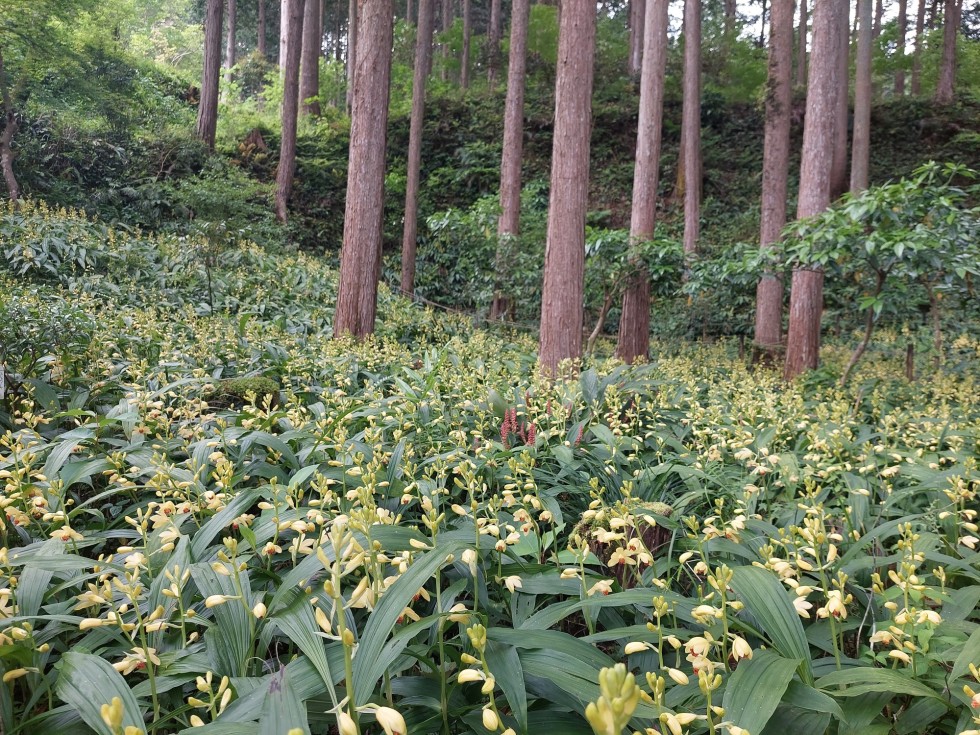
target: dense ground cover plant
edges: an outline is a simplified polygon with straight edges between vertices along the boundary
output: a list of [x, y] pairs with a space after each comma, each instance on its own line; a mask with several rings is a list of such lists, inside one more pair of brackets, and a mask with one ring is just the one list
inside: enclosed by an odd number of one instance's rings
[[[917, 384], [904, 380], [904, 366], [884, 350], [864, 362], [847, 388], [835, 385], [848, 346], [830, 346], [827, 372], [787, 387], [770, 371], [751, 372], [722, 345], [656, 349], [657, 362], [637, 368], [602, 360], [585, 365], [577, 381], [550, 385], [535, 380], [533, 345], [527, 337], [490, 333], [384, 295], [380, 336], [363, 344], [329, 340], [334, 291], [331, 271], [311, 258], [233, 241], [212, 264], [214, 299], [208, 304], [205, 267], [192, 241], [124, 232], [37, 205], [3, 215], [0, 307], [37, 325], [29, 341], [44, 353], [20, 388], [0, 402], [0, 716], [5, 734], [24, 733], [393, 733], [786, 732], [958, 733], [973, 729], [980, 650], [980, 559], [977, 520], [979, 410], [975, 401], [980, 343], [970, 334], [950, 336], [946, 369]], [[50, 319], [76, 323], [86, 339], [55, 340]], [[24, 351], [5, 341], [5, 370], [24, 374]]]

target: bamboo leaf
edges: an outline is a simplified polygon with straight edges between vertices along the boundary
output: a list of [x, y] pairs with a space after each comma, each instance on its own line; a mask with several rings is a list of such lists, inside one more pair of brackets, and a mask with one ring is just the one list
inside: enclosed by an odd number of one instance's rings
[[723, 704], [726, 719], [752, 733], [760, 733], [776, 709], [793, 677], [799, 661], [787, 659], [771, 651], [757, 650], [751, 659], [741, 661], [734, 674], [730, 677], [724, 693]]
[[731, 585], [748, 610], [770, 639], [773, 645], [785, 658], [798, 660], [798, 670], [804, 683], [813, 684], [813, 677], [809, 646], [799, 617], [786, 591], [771, 572], [757, 567], [746, 566], [735, 569]]
[[144, 726], [142, 714], [135, 698], [122, 676], [103, 658], [91, 654], [68, 651], [61, 657], [60, 672], [56, 687], [58, 696], [75, 710], [86, 724], [101, 735], [114, 735], [112, 728], [102, 719], [101, 709], [103, 704], [111, 704], [117, 696], [122, 704], [122, 727], [132, 726], [143, 730]]

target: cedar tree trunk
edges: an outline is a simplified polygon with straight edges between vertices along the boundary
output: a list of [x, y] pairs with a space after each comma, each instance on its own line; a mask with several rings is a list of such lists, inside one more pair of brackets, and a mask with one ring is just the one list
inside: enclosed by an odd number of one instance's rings
[[348, 179], [339, 282], [334, 324], [334, 336], [348, 334], [361, 338], [373, 332], [376, 312], [377, 288], [382, 242], [383, 192], [393, 29], [392, 0], [357, 0], [357, 12], [360, 24], [355, 55]]
[[908, 6], [908, 0], [899, 0], [897, 22], [896, 56], [900, 61], [900, 67], [896, 70], [895, 81], [895, 92], [896, 96], [904, 96], [905, 92], [905, 70], [906, 38], [908, 22], [907, 14]]
[[523, 117], [525, 86], [526, 53], [530, 6], [530, 0], [513, 0], [511, 22], [507, 88], [504, 115], [504, 126], [501, 163], [500, 196], [501, 215], [498, 222], [498, 243], [495, 261], [495, 292], [491, 312], [491, 319], [503, 319], [510, 308], [511, 302], [509, 290], [506, 284], [507, 264], [507, 254], [511, 241], [519, 235], [521, 195], [521, 178], [523, 139]]
[[[846, 0], [822, 0], [815, 4], [813, 18], [813, 38], [806, 108], [797, 215], [801, 220], [826, 210], [830, 203], [830, 171], [833, 155], [839, 63], [837, 50], [840, 34], [840, 17], [846, 14]], [[820, 329], [822, 310], [823, 273], [820, 268], [796, 268], [792, 277], [788, 336], [784, 378], [792, 379], [809, 369], [815, 369], [819, 363]]]
[[555, 121], [540, 328], [539, 367], [544, 376], [557, 377], [558, 366], [563, 360], [580, 358], [582, 349], [585, 228], [588, 190], [591, 120], [591, 103], [596, 22], [596, 4], [580, 0], [562, 7], [559, 16], [559, 39], [555, 99]]
[[[850, 40], [849, 13], [850, 3], [845, 0], [843, 10], [838, 17], [837, 62], [836, 115], [834, 129], [834, 144], [830, 191], [831, 201], [835, 200], [848, 190], [849, 177], [848, 156], [849, 76], [849, 60]], [[829, 0], [834, 3], [840, 0]]]
[[426, 80], [431, 61], [433, 29], [433, 0], [419, 0], [412, 102], [410, 122], [410, 134], [407, 164], [407, 177], [402, 252], [401, 291], [407, 296], [414, 297], [414, 282], [416, 262], [417, 232], [417, 211], [424, 116]]
[[491, 0], [487, 45], [488, 43], [487, 63], [488, 85], [491, 89], [496, 85], [497, 77], [499, 73], [500, 61], [501, 23], [501, 0]]
[[470, 0], [463, 0], [463, 42], [461, 64], [461, 74], [460, 81], [462, 88], [467, 89], [469, 86], [469, 75], [471, 44], [471, 4]]
[[204, 65], [202, 78], [201, 93], [197, 119], [197, 134], [208, 146], [209, 150], [214, 150], [216, 135], [221, 54], [222, 19], [223, 5], [222, 0], [207, 0], [205, 23]]
[[299, 71], [304, 20], [304, 4], [315, 4], [314, 0], [288, 0], [287, 15], [289, 32], [287, 41], [284, 71], [283, 101], [281, 109], [282, 129], [279, 164], [277, 169], [275, 207], [277, 219], [284, 224], [288, 220], [288, 202], [291, 192], [296, 164], [296, 137], [299, 100]]
[[855, 86], [854, 119], [852, 149], [850, 189], [852, 193], [858, 193], [868, 188], [869, 180], [871, 104], [872, 88], [871, 75], [872, 53], [871, 20], [872, 0], [858, 0], [859, 19], [860, 27], [858, 41]]
[[945, 5], [943, 43], [939, 77], [934, 99], [937, 104], [946, 105], [953, 103], [956, 69], [956, 49], [959, 26], [959, 0], [946, 0]]
[[685, 0], [683, 28], [684, 41], [683, 72], [683, 97], [681, 143], [684, 176], [684, 229], [683, 244], [685, 255], [689, 256], [697, 251], [699, 235], [701, 160], [700, 142], [701, 108], [701, 0]]
[[[226, 70], [226, 85], [230, 86], [233, 80], [232, 69], [236, 62], [236, 42], [237, 20], [237, 0], [228, 0], [228, 8], [227, 31], [225, 54]], [[225, 98], [227, 98], [228, 90], [225, 90]]]
[[257, 35], [257, 48], [260, 55], [265, 58], [267, 52], [267, 45], [266, 34], [267, 30], [266, 9], [265, 0], [257, 0], [258, 6]]
[[914, 96], [921, 94], [921, 71], [922, 47], [924, 36], [925, 17], [926, 7], [926, 0], [919, 0], [917, 10], [915, 32], [915, 45], [913, 54], [911, 78], [911, 94]]
[[352, 105], [354, 89], [354, 74], [357, 61], [356, 57], [358, 49], [359, 4], [357, 0], [349, 0], [348, 18], [347, 71], [347, 87], [346, 104], [349, 113], [352, 109]]
[[320, 116], [321, 112], [319, 98], [319, 62], [322, 43], [322, 10], [319, 0], [306, 0], [304, 16], [302, 21], [303, 27], [302, 39], [301, 68], [298, 97], [301, 103], [301, 110], [304, 115]]
[[[632, 200], [630, 235], [634, 243], [649, 241], [653, 237], [656, 219], [656, 202], [659, 184], [659, 162], [661, 150], [663, 117], [664, 87], [668, 42], [668, 12], [669, 0], [647, 0], [644, 21], [638, 126]], [[636, 271], [622, 296], [622, 310], [616, 356], [628, 363], [647, 359], [649, 353], [650, 290], [649, 275], [641, 260], [634, 259]]]
[[630, 0], [629, 15], [629, 44], [628, 73], [630, 77], [637, 77], [641, 72], [645, 25], [646, 8], [647, 0]]
[[806, 85], [807, 77], [807, 41], [808, 19], [808, 4], [809, 0], [800, 0], [800, 22], [797, 40], [797, 64], [796, 69], [795, 84], [802, 87]]
[[[762, 184], [760, 244], [764, 249], [779, 241], [786, 219], [786, 208], [789, 164], [792, 91], [791, 75], [793, 36], [793, 21], [792, 8], [786, 3], [775, 2], [772, 7], [770, 18], [770, 40], [766, 105], [764, 154]], [[778, 274], [766, 272], [757, 285], [755, 328], [755, 348], [771, 359], [782, 343], [782, 321], [783, 283]]]

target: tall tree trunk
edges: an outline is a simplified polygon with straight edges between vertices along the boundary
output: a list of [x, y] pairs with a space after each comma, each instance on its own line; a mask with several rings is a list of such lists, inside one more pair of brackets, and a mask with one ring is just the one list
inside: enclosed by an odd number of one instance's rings
[[374, 331], [382, 241], [383, 192], [393, 29], [392, 0], [357, 0], [357, 11], [360, 23], [355, 58], [348, 178], [342, 251], [334, 327], [335, 337], [347, 334], [362, 338]]
[[728, 39], [734, 39], [737, 17], [737, 4], [736, 0], [724, 0], [724, 28], [725, 34]]
[[354, 86], [354, 75], [357, 62], [358, 42], [358, 28], [360, 24], [358, 0], [349, 0], [347, 46], [347, 86], [346, 105], [349, 113], [352, 109]]
[[831, 179], [831, 199], [835, 200], [848, 190], [849, 177], [848, 156], [849, 83], [849, 63], [850, 39], [849, 12], [850, 4], [848, 0], [844, 0], [844, 9], [838, 17], [837, 70], [838, 85], [836, 89], [836, 118], [834, 128], [834, 146]]
[[[237, 0], [228, 0], [227, 32], [225, 54], [226, 71], [225, 82], [228, 87], [232, 84], [233, 78], [232, 69], [235, 65], [236, 61], [236, 43], [237, 21]], [[227, 88], [224, 93], [226, 99], [229, 92]]]
[[18, 130], [19, 125], [13, 105], [9, 81], [1, 48], [0, 51], [0, 96], [2, 96], [4, 126], [0, 138], [0, 165], [7, 190], [9, 199], [16, 204], [21, 198], [21, 190], [15, 175], [13, 166], [14, 156], [12, 148], [12, 141]]
[[872, 15], [872, 0], [858, 0], [858, 13], [860, 21], [860, 27], [858, 43], [855, 83], [854, 121], [852, 151], [850, 189], [852, 193], [858, 193], [868, 188], [869, 180], [870, 148], [871, 101], [872, 91], [871, 73], [872, 57]]
[[[822, 0], [815, 4], [813, 18], [813, 45], [810, 62], [797, 214], [798, 219], [811, 217], [827, 209], [830, 203], [830, 172], [833, 155], [839, 64], [837, 49], [840, 36], [840, 17], [846, 14], [846, 0]], [[788, 380], [818, 366], [822, 309], [823, 273], [820, 268], [796, 268], [792, 276], [788, 337], [784, 377]]]
[[296, 164], [296, 144], [299, 101], [299, 75], [303, 41], [304, 5], [316, 5], [315, 0], [288, 0], [287, 11], [289, 33], [287, 42], [284, 71], [283, 99], [281, 109], [282, 129], [279, 161], [276, 180], [275, 210], [277, 219], [284, 224], [288, 217], [288, 202], [292, 188]]
[[406, 22], [410, 25], [415, 23], [413, 12], [413, 7], [412, 0], [406, 0]]
[[915, 45], [913, 54], [911, 78], [911, 95], [916, 96], [921, 95], [921, 74], [922, 46], [924, 38], [925, 13], [926, 9], [926, 0], [918, 0], [915, 33]]
[[629, 9], [629, 43], [628, 72], [629, 76], [635, 78], [641, 73], [642, 57], [644, 46], [645, 18], [647, 0], [630, 0]]
[[767, 0], [761, 0], [760, 25], [760, 30], [758, 42], [758, 48], [765, 48], [765, 31], [767, 16]]
[[701, 133], [701, 0], [685, 0], [683, 28], [684, 41], [682, 126], [681, 143], [685, 184], [684, 191], [684, 229], [683, 244], [685, 255], [689, 256], [697, 251], [699, 235], [701, 163], [700, 139]]
[[519, 234], [521, 194], [521, 178], [523, 135], [523, 119], [527, 41], [530, 5], [530, 0], [513, 0], [511, 22], [507, 88], [505, 105], [500, 180], [500, 197], [501, 215], [498, 221], [498, 244], [495, 259], [495, 291], [490, 318], [503, 319], [511, 305], [511, 297], [507, 285], [507, 254], [512, 242]]
[[257, 0], [257, 10], [258, 14], [257, 27], [257, 48], [260, 55], [265, 58], [267, 54], [267, 41], [266, 36], [267, 30], [266, 7], [266, 0]]
[[425, 101], [425, 90], [427, 77], [431, 62], [433, 30], [433, 9], [432, 0], [419, 0], [412, 102], [410, 122], [410, 135], [407, 162], [407, 177], [402, 252], [401, 290], [406, 296], [413, 297], [416, 262], [417, 230], [417, 211]]
[[[659, 165], [662, 137], [664, 87], [668, 42], [668, 16], [669, 0], [648, 0], [645, 9], [638, 127], [632, 198], [630, 236], [633, 246], [652, 239], [656, 221], [656, 203], [659, 184]], [[623, 293], [619, 333], [616, 356], [628, 363], [647, 358], [649, 352], [650, 291], [649, 274], [642, 261], [634, 256], [633, 261], [636, 272]]]
[[945, 4], [944, 21], [943, 44], [939, 75], [934, 100], [936, 104], [947, 105], [953, 103], [956, 71], [956, 54], [957, 38], [960, 22], [959, 14], [960, 0], [946, 0]]
[[[452, 0], [442, 0], [441, 11], [442, 31], [445, 35], [451, 28], [453, 23], [453, 4]], [[442, 55], [443, 61], [441, 71], [441, 79], [444, 83], [449, 80], [448, 67], [448, 62], [450, 54], [450, 48], [449, 44], [444, 42], [442, 45]]]
[[930, 5], [927, 26], [931, 30], [935, 30], [938, 16], [938, 8], [942, 0], [932, 0]]
[[199, 138], [205, 142], [210, 150], [214, 151], [216, 134], [218, 106], [219, 82], [221, 62], [221, 44], [223, 4], [222, 0], [207, 0], [205, 24], [204, 66], [203, 70], [200, 101], [198, 110], [196, 131]]
[[299, 99], [302, 105], [301, 109], [303, 114], [317, 116], [321, 115], [321, 106], [318, 98], [319, 92], [319, 62], [322, 43], [322, 29], [321, 25], [322, 17], [320, 0], [306, 0], [303, 21], [303, 32], [301, 40], [302, 47], [301, 58], [301, 75], [299, 83]]
[[500, 64], [501, 22], [501, 0], [491, 0], [487, 43], [488, 47], [487, 62], [488, 85], [492, 90], [496, 85]]
[[591, 107], [596, 25], [596, 4], [582, 1], [562, 7], [559, 16], [559, 39], [555, 99], [555, 121], [540, 328], [539, 369], [544, 376], [558, 377], [558, 366], [564, 359], [581, 357], [582, 346], [585, 230], [588, 188], [591, 121]]
[[880, 36], [882, 27], [884, 9], [883, 4], [883, 0], [875, 0], [874, 17], [872, 34], [873, 40], [877, 40]]
[[807, 56], [808, 6], [809, 0], [800, 0], [800, 22], [797, 40], [797, 60], [795, 82], [797, 86], [805, 86], [807, 81]]
[[[786, 210], [789, 164], [792, 92], [791, 74], [793, 42], [793, 8], [787, 3], [776, 2], [772, 5], [770, 23], [770, 43], [768, 63], [768, 86], [766, 98], [765, 133], [762, 184], [760, 246], [766, 248], [779, 241], [786, 222]], [[771, 360], [782, 342], [783, 281], [777, 274], [766, 272], [757, 284], [755, 327], [755, 347]]]
[[289, 31], [288, 26], [288, 18], [289, 14], [288, 5], [289, 0], [280, 0], [280, 26], [279, 49], [278, 61], [280, 74], [280, 78], [283, 79], [288, 42]]
[[900, 63], [900, 67], [896, 70], [895, 81], [895, 95], [900, 97], [905, 95], [905, 70], [906, 40], [908, 21], [907, 15], [908, 7], [908, 0], [899, 0], [897, 22], [896, 56]]
[[460, 81], [462, 88], [467, 89], [469, 86], [469, 75], [471, 44], [471, 4], [470, 0], [463, 0], [463, 42], [461, 64], [461, 74]]

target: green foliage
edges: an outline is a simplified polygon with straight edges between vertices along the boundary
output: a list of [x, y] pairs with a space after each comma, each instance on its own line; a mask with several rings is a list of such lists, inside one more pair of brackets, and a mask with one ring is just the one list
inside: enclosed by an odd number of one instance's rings
[[[335, 276], [319, 260], [238, 241], [214, 259], [215, 303], [206, 307], [198, 240], [128, 233], [30, 203], [2, 215], [11, 239], [37, 243], [71, 230], [88, 267], [27, 268], [15, 289], [12, 268], [0, 272], [0, 302], [10, 323], [33, 319], [41, 326], [18, 338], [73, 364], [71, 381], [58, 382], [44, 369], [0, 418], [0, 715], [7, 733], [76, 729], [164, 735], [202, 724], [216, 732], [328, 731], [358, 719], [361, 731], [524, 730], [566, 734], [605, 726], [607, 705], [632, 729], [693, 725], [769, 728], [804, 710], [824, 725], [958, 733], [971, 718], [980, 566], [975, 545], [978, 340], [965, 334], [954, 342], [964, 360], [911, 385], [896, 362], [884, 358], [862, 371], [860, 386], [839, 388], [820, 375], [788, 388], [766, 370], [751, 373], [722, 347], [656, 348], [657, 363], [641, 367], [597, 359], [573, 381], [549, 385], [535, 378], [533, 341], [479, 331], [467, 320], [437, 315], [381, 291], [379, 335], [363, 343], [329, 340]], [[592, 257], [620, 259], [629, 242], [620, 231], [594, 230]], [[673, 280], [677, 246], [660, 239], [649, 247], [666, 285]], [[70, 346], [57, 343], [71, 319], [87, 326]], [[837, 367], [845, 353], [832, 344], [826, 358]]]

